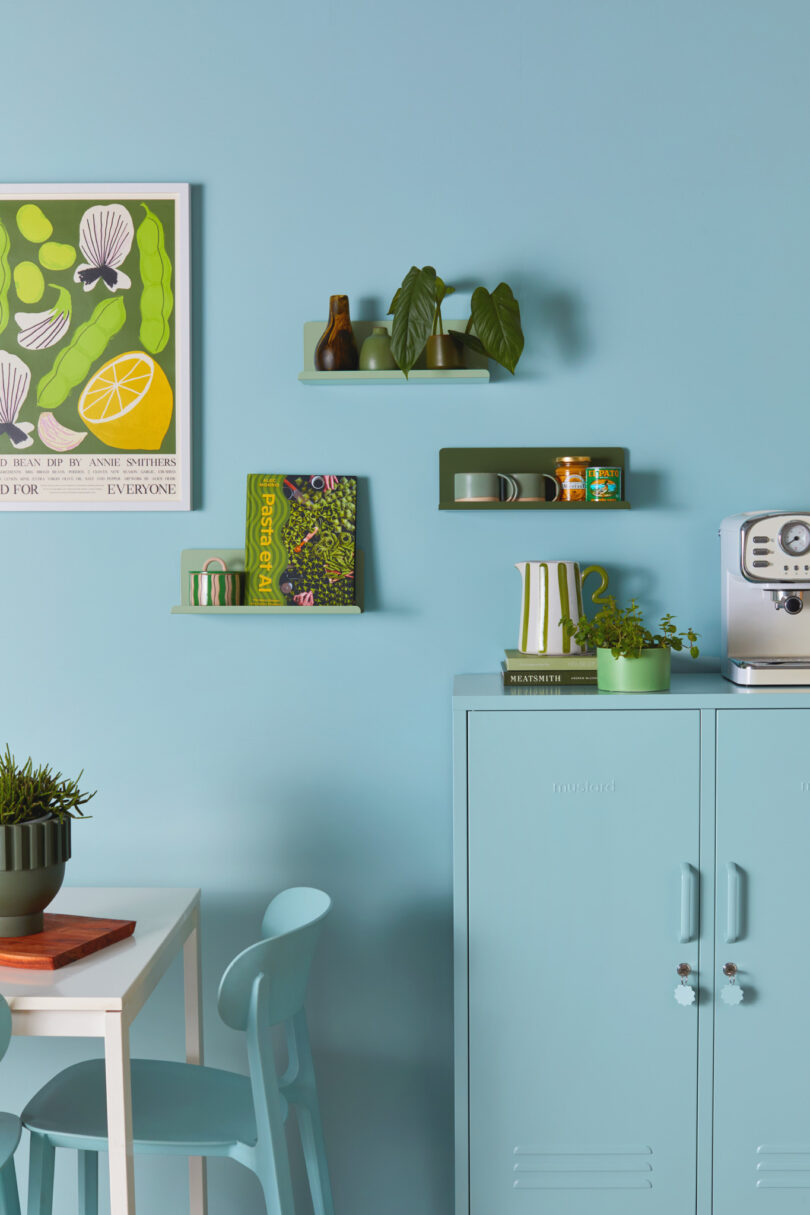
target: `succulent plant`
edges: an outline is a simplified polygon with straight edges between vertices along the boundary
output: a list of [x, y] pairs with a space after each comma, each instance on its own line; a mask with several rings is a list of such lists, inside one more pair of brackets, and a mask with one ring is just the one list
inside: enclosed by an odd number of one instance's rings
[[0, 825], [10, 825], [27, 822], [46, 815], [52, 815], [61, 821], [66, 818], [85, 817], [82, 807], [96, 794], [81, 791], [79, 785], [83, 771], [74, 779], [64, 778], [60, 772], [54, 772], [49, 765], [34, 766], [30, 756], [22, 766], [18, 765], [7, 744], [4, 753], [0, 753]]

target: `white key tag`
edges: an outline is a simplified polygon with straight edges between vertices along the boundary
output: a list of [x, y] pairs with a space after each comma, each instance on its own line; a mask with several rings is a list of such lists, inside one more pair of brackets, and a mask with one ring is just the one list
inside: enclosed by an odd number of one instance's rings
[[691, 967], [686, 963], [681, 963], [677, 968], [677, 972], [680, 977], [680, 983], [675, 989], [674, 994], [676, 1002], [682, 1006], [689, 1006], [695, 1003], [696, 997], [695, 990], [687, 983], [687, 979], [691, 973]]
[[730, 1006], [735, 1006], [740, 1004], [744, 998], [744, 992], [737, 982], [736, 978], [738, 971], [736, 964], [732, 963], [726, 963], [723, 967], [723, 972], [729, 980], [727, 984], [722, 987], [720, 993], [721, 1000], [726, 1004]]

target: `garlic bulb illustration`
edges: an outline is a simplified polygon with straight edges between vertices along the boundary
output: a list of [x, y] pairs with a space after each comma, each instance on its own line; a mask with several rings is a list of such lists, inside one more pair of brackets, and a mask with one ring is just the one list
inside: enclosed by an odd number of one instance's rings
[[47, 284], [58, 292], [57, 302], [51, 309], [35, 313], [17, 312], [14, 319], [20, 330], [17, 336], [17, 343], [25, 349], [40, 350], [54, 345], [64, 336], [70, 325], [72, 307], [69, 290], [55, 284]]
[[41, 441], [52, 451], [64, 452], [73, 450], [82, 443], [87, 436], [88, 431], [74, 431], [58, 422], [53, 413], [48, 411], [42, 411], [37, 422], [37, 432]]
[[20, 449], [29, 447], [34, 443], [31, 434], [34, 428], [32, 423], [25, 422], [19, 423], [17, 419], [30, 387], [31, 374], [29, 368], [15, 355], [5, 351], [0, 351], [0, 435], [6, 434], [15, 448]]
[[119, 268], [129, 254], [134, 236], [134, 227], [132, 219], [126, 208], [120, 204], [94, 206], [85, 211], [80, 223], [79, 246], [82, 254], [87, 260], [79, 265], [74, 274], [74, 282], [82, 284], [84, 291], [91, 291], [100, 278], [110, 291], [129, 288], [132, 281]]

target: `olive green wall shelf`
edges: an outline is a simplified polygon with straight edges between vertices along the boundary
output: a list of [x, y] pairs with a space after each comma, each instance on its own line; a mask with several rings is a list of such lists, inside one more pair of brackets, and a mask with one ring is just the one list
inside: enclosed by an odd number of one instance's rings
[[327, 614], [362, 614], [363, 584], [363, 554], [358, 550], [356, 554], [355, 579], [355, 591], [358, 601], [357, 605], [309, 607], [289, 606], [270, 607], [266, 606], [192, 606], [189, 602], [189, 575], [192, 570], [201, 570], [204, 562], [211, 557], [221, 557], [229, 570], [243, 571], [245, 567], [245, 549], [223, 549], [208, 548], [183, 550], [181, 554], [181, 604], [171, 607], [172, 614], [181, 614], [246, 616], [256, 614], [318, 615]]
[[489, 510], [510, 512], [530, 510], [554, 510], [561, 511], [630, 509], [630, 501], [589, 502], [584, 501], [568, 502], [556, 501], [534, 502], [455, 502], [454, 497], [454, 477], [457, 472], [490, 472], [505, 473], [535, 471], [554, 473], [556, 456], [588, 453], [592, 463], [622, 468], [622, 492], [626, 494], [629, 462], [627, 450], [619, 447], [603, 447], [579, 443], [556, 447], [452, 448], [442, 449], [439, 454], [439, 509], [464, 511]]
[[[297, 378], [302, 382], [312, 384], [322, 383], [335, 384], [428, 382], [433, 383], [485, 383], [489, 381], [488, 360], [467, 349], [464, 355], [467, 365], [465, 369], [454, 371], [436, 371], [426, 369], [424, 351], [407, 379], [400, 370], [384, 371], [321, 372], [315, 370], [314, 363], [315, 348], [327, 324], [325, 320], [304, 323], [304, 369]], [[352, 326], [359, 351], [363, 341], [371, 332], [374, 325], [385, 325], [390, 331], [391, 323], [390, 319], [379, 321], [353, 321]], [[444, 321], [445, 329], [463, 330], [467, 322], [463, 320]]]

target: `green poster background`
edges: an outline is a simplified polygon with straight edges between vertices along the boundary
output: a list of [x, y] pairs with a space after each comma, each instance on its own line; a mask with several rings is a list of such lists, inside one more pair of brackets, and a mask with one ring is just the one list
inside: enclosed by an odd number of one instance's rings
[[[93, 361], [87, 376], [53, 413], [58, 422], [72, 430], [86, 431], [86, 437], [70, 455], [112, 454], [124, 450], [107, 445], [86, 428], [78, 413], [78, 400], [86, 383], [99, 368], [118, 355], [143, 350], [139, 337], [141, 281], [137, 240], [133, 239], [130, 251], [119, 269], [131, 278], [131, 287], [112, 293], [100, 279], [89, 292], [72, 280], [77, 266], [86, 260], [78, 248], [80, 220], [87, 209], [96, 205], [120, 204], [130, 213], [136, 233], [146, 213], [139, 200], [110, 197], [94, 199], [0, 199], [0, 218], [11, 240], [8, 258], [13, 277], [14, 267], [25, 260], [38, 264], [39, 244], [24, 239], [15, 220], [19, 208], [29, 201], [37, 204], [54, 227], [49, 240], [74, 246], [77, 257], [70, 269], [58, 271], [41, 269], [47, 286], [40, 301], [31, 305], [19, 301], [12, 278], [8, 299], [10, 316], [6, 328], [0, 335], [0, 348], [21, 358], [31, 370], [31, 386], [17, 420], [37, 424], [41, 411], [37, 404], [37, 386], [41, 377], [50, 371], [58, 354], [68, 345], [77, 328], [89, 319], [100, 300], [116, 295], [123, 299], [127, 317], [121, 330], [111, 338], [102, 355]], [[17, 343], [18, 327], [14, 319], [15, 312], [41, 313], [54, 305], [58, 294], [48, 283], [69, 289], [73, 312], [69, 329], [56, 345], [40, 351], [27, 350]], [[127, 449], [126, 454], [176, 454], [176, 446], [175, 306], [169, 319], [170, 338], [159, 355], [148, 354], [165, 372], [172, 390], [174, 405], [170, 426], [159, 449]], [[146, 198], [145, 203], [163, 224], [166, 250], [172, 265], [171, 288], [176, 294], [175, 200]], [[7, 435], [0, 435], [0, 455], [53, 453], [41, 440], [36, 430], [32, 431], [33, 445], [18, 453]]]

